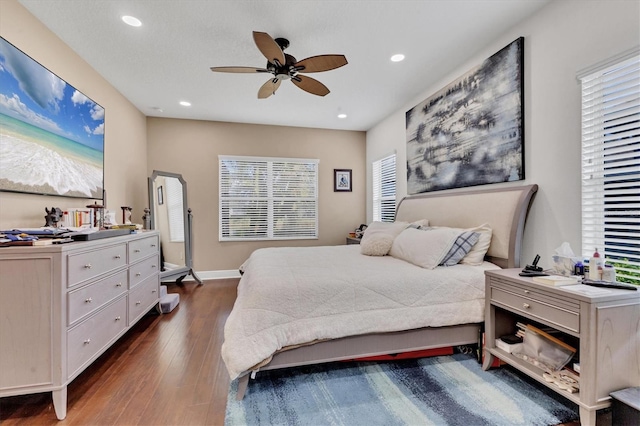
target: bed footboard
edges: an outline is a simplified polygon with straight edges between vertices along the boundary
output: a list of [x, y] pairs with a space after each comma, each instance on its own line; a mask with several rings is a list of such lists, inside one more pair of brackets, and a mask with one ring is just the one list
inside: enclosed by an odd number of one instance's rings
[[[316, 343], [277, 353], [268, 364], [260, 368], [260, 370], [270, 370], [339, 361], [352, 360], [358, 358], [422, 350], [471, 344], [477, 344], [481, 323], [442, 327], [426, 328], [390, 333], [378, 333], [348, 337]], [[251, 374], [246, 374], [239, 378], [236, 400], [241, 400], [245, 394]]]

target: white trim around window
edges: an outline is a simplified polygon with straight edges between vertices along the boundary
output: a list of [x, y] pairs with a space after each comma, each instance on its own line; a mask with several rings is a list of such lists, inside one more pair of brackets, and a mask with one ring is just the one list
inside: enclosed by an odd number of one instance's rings
[[219, 155], [219, 241], [228, 241], [318, 239], [318, 159], [309, 159], [236, 156], [227, 156]]
[[395, 221], [396, 199], [396, 152], [372, 163], [372, 176], [373, 188], [372, 186], [373, 217], [373, 221], [391, 222]]

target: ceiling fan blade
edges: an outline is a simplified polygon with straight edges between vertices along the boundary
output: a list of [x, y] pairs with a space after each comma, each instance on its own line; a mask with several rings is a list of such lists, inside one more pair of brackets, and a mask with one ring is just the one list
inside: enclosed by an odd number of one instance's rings
[[325, 85], [314, 79], [306, 76], [301, 75], [297, 75], [291, 79], [294, 84], [303, 90], [315, 95], [322, 96], [326, 95], [331, 92]]
[[285, 64], [285, 58], [284, 53], [280, 47], [276, 42], [269, 34], [262, 32], [258, 32], [254, 31], [253, 34], [254, 41], [260, 51], [266, 58], [269, 62], [274, 63], [277, 61], [281, 64]]
[[274, 94], [281, 84], [281, 80], [276, 78], [272, 78], [262, 85], [258, 92], [258, 99], [265, 99]]
[[258, 68], [251, 67], [231, 66], [225, 66], [223, 67], [210, 67], [211, 71], [217, 72], [236, 73], [255, 73], [270, 72], [266, 69]]
[[297, 70], [302, 73], [321, 72], [338, 68], [347, 64], [347, 58], [343, 55], [318, 55], [301, 60], [294, 65]]

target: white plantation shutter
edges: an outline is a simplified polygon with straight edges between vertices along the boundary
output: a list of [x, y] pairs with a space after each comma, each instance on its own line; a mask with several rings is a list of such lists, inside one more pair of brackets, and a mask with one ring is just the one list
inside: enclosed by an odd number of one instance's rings
[[318, 177], [318, 159], [289, 159], [257, 157], [219, 156], [220, 214], [219, 241], [283, 239], [310, 239], [317, 238], [318, 232], [317, 214], [318, 210], [317, 185]]
[[396, 200], [396, 153], [373, 162], [373, 221], [393, 222], [395, 218]]
[[596, 247], [608, 262], [615, 263], [617, 280], [640, 284], [640, 55], [636, 52], [627, 58], [580, 76], [582, 93], [582, 254], [589, 257]]

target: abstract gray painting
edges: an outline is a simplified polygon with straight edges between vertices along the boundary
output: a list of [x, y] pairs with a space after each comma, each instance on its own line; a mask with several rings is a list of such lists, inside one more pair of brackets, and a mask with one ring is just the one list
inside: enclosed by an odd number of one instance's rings
[[521, 37], [487, 59], [480, 65], [413, 108], [406, 113], [407, 155], [407, 192], [411, 194], [524, 179], [524, 139], [523, 60], [524, 38]]

